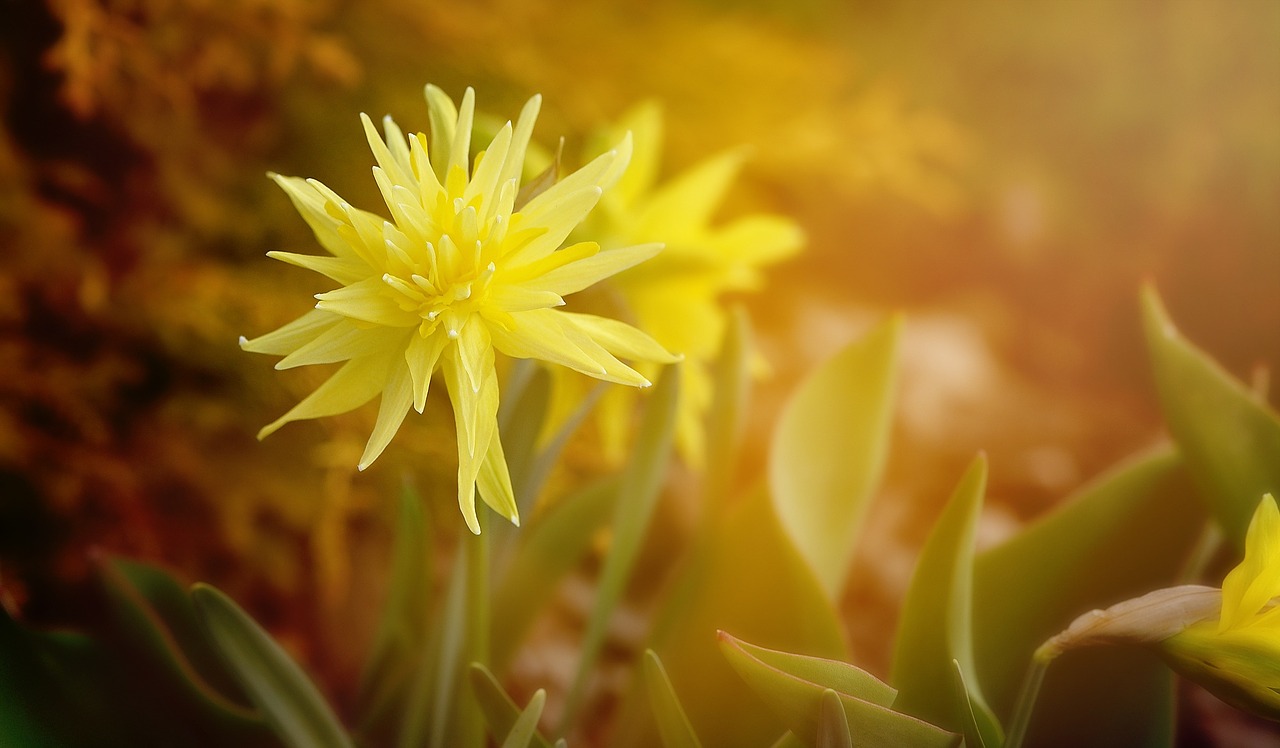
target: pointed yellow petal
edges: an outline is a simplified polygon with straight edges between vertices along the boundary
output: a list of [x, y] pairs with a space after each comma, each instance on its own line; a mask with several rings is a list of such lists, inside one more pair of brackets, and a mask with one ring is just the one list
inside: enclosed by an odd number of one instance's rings
[[549, 290], [561, 295], [568, 295], [582, 290], [602, 280], [634, 266], [657, 255], [662, 250], [663, 244], [654, 243], [633, 246], [600, 252], [588, 258], [562, 266], [531, 281], [531, 285]]
[[386, 285], [381, 278], [371, 278], [328, 292], [315, 295], [318, 300], [316, 308], [354, 319], [391, 327], [410, 327], [419, 324], [421, 318], [415, 313], [401, 309], [394, 300]]
[[361, 112], [360, 117], [368, 143], [378, 165], [383, 170], [393, 183], [409, 187], [416, 187], [416, 183], [393, 155], [367, 115]]
[[624, 206], [632, 206], [657, 183], [663, 136], [662, 106], [654, 100], [648, 100], [634, 107], [621, 117], [617, 127], [611, 133], [613, 140], [619, 139], [623, 133], [631, 131], [633, 148], [631, 160], [624, 174], [610, 190], [608, 199]]
[[301, 254], [279, 251], [269, 251], [266, 256], [322, 274], [339, 283], [346, 285], [369, 277], [373, 271], [366, 262], [356, 257], [331, 257]]
[[488, 353], [489, 369], [480, 373], [482, 381], [478, 392], [473, 389], [461, 359], [462, 346], [454, 346], [446, 350], [442, 360], [442, 369], [455, 417], [459, 454], [458, 489], [459, 506], [472, 532], [479, 534], [479, 526], [475, 511], [475, 495], [477, 479], [491, 440], [496, 432], [496, 418], [498, 403], [496, 376], [492, 364], [492, 348]]
[[443, 334], [435, 334], [425, 337], [415, 333], [411, 338], [405, 354], [412, 381], [413, 394], [413, 406], [418, 413], [423, 412], [432, 376], [436, 368], [447, 339]]
[[583, 313], [559, 312], [563, 317], [569, 320], [602, 347], [614, 355], [626, 359], [659, 363], [676, 363], [684, 357], [669, 352], [651, 337], [639, 329], [617, 320]]
[[493, 509], [518, 527], [520, 523], [518, 510], [508, 469], [498, 433], [494, 432], [477, 478], [477, 485], [481, 498]]
[[741, 151], [730, 151], [707, 160], [673, 180], [655, 192], [642, 212], [639, 222], [644, 232], [657, 230], [666, 232], [672, 242], [679, 236], [684, 236], [708, 225], [712, 214], [722, 201], [732, 180], [740, 169], [743, 158]]
[[298, 348], [276, 364], [275, 369], [282, 370], [308, 365], [332, 363], [361, 357], [390, 349], [403, 350], [411, 333], [402, 328], [368, 328], [344, 319], [343, 320]]
[[507, 158], [499, 178], [499, 183], [504, 184], [512, 180], [520, 181], [526, 153], [534, 125], [540, 109], [541, 101], [541, 95], [535, 95], [530, 98], [521, 111], [513, 133]]
[[[544, 258], [559, 248], [565, 239], [590, 212], [598, 202], [602, 193], [599, 187], [590, 186], [571, 192], [556, 192], [556, 200], [543, 204], [537, 215], [524, 212], [514, 214], [512, 218], [512, 230], [522, 230], [543, 226], [545, 231], [518, 249], [509, 252], [502, 259], [508, 267], [518, 267]], [[554, 187], [541, 195], [535, 201], [555, 191]]]
[[359, 470], [363, 471], [377, 459], [392, 439], [402, 423], [410, 407], [412, 400], [412, 381], [407, 365], [393, 365], [389, 379], [382, 392], [380, 407], [374, 428], [358, 465]]
[[469, 167], [470, 144], [473, 125], [475, 96], [473, 88], [469, 87], [465, 91], [460, 107], [449, 154], [449, 166], [450, 170], [456, 167], [462, 169], [465, 174]]
[[478, 195], [485, 200], [485, 219], [489, 217], [491, 209], [496, 203], [500, 175], [507, 159], [512, 136], [512, 127], [508, 122], [499, 131], [483, 154], [463, 195], [464, 202], [469, 203]]
[[383, 119], [383, 124], [386, 143], [391, 156], [406, 176], [412, 177], [414, 173], [411, 160], [410, 152], [407, 140], [403, 132], [390, 116], [386, 115]]
[[1257, 508], [1246, 534], [1245, 557], [1224, 579], [1222, 590], [1223, 603], [1219, 626], [1220, 631], [1237, 627], [1256, 615], [1272, 599], [1280, 595], [1280, 512], [1273, 497], [1268, 493]]
[[334, 415], [352, 410], [371, 400], [380, 390], [387, 379], [389, 358], [384, 355], [374, 355], [348, 361], [332, 376], [280, 418], [265, 427], [259, 432], [258, 438], [263, 439], [288, 422]]
[[242, 337], [240, 341], [240, 348], [245, 351], [273, 355], [288, 355], [342, 321], [342, 317], [329, 312], [313, 309], [297, 319], [271, 332], [250, 340]]
[[430, 126], [430, 161], [433, 171], [442, 183], [448, 170], [449, 159], [458, 119], [458, 113], [451, 98], [436, 86], [428, 84], [424, 91], [428, 106]]
[[564, 305], [564, 299], [558, 294], [551, 291], [541, 290], [522, 285], [506, 284], [497, 284], [488, 289], [488, 302], [506, 312], [516, 312], [547, 308], [552, 308]]
[[339, 222], [326, 208], [329, 198], [306, 180], [271, 173], [267, 175], [284, 190], [299, 213], [311, 229], [322, 247], [336, 257], [355, 257], [355, 251], [340, 235], [337, 229]]
[[562, 312], [548, 309], [514, 313], [515, 330], [506, 330], [496, 326], [489, 329], [495, 347], [507, 355], [519, 358], [534, 358], [562, 365], [599, 379], [634, 386], [648, 386], [648, 380], [619, 361], [584, 332], [565, 318]]

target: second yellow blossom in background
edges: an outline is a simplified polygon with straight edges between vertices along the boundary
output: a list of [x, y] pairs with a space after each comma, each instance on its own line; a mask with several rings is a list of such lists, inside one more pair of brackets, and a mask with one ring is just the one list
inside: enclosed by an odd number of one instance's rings
[[459, 458], [458, 502], [469, 529], [480, 532], [474, 492], [502, 515], [518, 523], [517, 510], [497, 428], [498, 388], [494, 352], [556, 363], [600, 380], [645, 387], [650, 381], [618, 358], [664, 363], [676, 358], [644, 333], [616, 320], [555, 309], [571, 294], [656, 255], [661, 244], [602, 247], [591, 240], [561, 246], [623, 172], [630, 158], [631, 140], [624, 135], [617, 146], [534, 196], [521, 192], [521, 174], [541, 98], [530, 99], [515, 125], [506, 122], [486, 149], [470, 159], [475, 94], [468, 88], [459, 108], [438, 87], [426, 87], [432, 135], [405, 135], [389, 117], [384, 122], [386, 141], [362, 114], [368, 140], [378, 165], [372, 170], [392, 220], [356, 208], [315, 180], [271, 175], [289, 196], [330, 256], [272, 252], [269, 256], [321, 273], [342, 286], [317, 296], [315, 309], [274, 332], [241, 343], [244, 350], [284, 356], [276, 368], [344, 362], [335, 374], [292, 409], [260, 432], [261, 439], [289, 421], [333, 415], [353, 409], [382, 394], [378, 419], [358, 465], [363, 470], [383, 452], [411, 407], [422, 413], [433, 375], [440, 370], [455, 414]]
[[[713, 394], [709, 364], [719, 349], [729, 319], [724, 297], [730, 293], [756, 291], [764, 284], [762, 268], [796, 253], [804, 237], [797, 224], [781, 216], [753, 214], [720, 225], [712, 222], [743, 162], [742, 151], [730, 151], [711, 157], [663, 184], [658, 180], [664, 134], [660, 106], [648, 101], [627, 112], [600, 140], [611, 142], [629, 130], [635, 140], [631, 168], [604, 194], [599, 207], [584, 223], [579, 235], [593, 238], [606, 249], [659, 241], [666, 249], [652, 261], [614, 275], [608, 283], [628, 320], [654, 337], [662, 346], [685, 355], [677, 420], [677, 443], [685, 460], [696, 467], [702, 464], [705, 452], [703, 419]], [[616, 458], [623, 453], [633, 401], [625, 391], [613, 390], [603, 397], [600, 420], [606, 452]], [[561, 381], [560, 393], [574, 389]], [[642, 366], [639, 371], [651, 376], [653, 372]]]

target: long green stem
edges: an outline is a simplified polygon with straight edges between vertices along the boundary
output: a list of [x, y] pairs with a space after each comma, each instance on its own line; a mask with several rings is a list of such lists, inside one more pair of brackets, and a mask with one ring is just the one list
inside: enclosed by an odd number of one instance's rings
[[1025, 737], [1036, 701], [1048, 667], [1057, 654], [1057, 650], [1045, 645], [1035, 652], [1020, 691], [1004, 748], [1020, 748]]
[[[467, 594], [467, 618], [468, 622], [466, 652], [462, 667], [469, 667], [472, 662], [489, 666], [491, 615], [490, 584], [490, 537], [488, 532], [473, 536], [464, 536], [462, 540], [465, 550], [470, 579]], [[478, 704], [469, 689], [464, 689], [463, 700], [462, 746], [479, 748], [485, 744], [485, 731], [483, 717]]]

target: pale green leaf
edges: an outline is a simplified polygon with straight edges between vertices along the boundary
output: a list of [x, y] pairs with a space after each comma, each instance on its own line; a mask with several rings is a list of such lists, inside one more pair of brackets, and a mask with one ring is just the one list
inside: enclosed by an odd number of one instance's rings
[[525, 709], [521, 711], [502, 744], [502, 748], [529, 748], [533, 743], [537, 729], [537, 725], [542, 713], [545, 702], [546, 694], [543, 689], [538, 689], [533, 695]]
[[736, 306], [725, 332], [719, 353], [712, 366], [713, 394], [706, 420], [706, 438], [707, 452], [704, 495], [705, 511], [708, 516], [722, 512], [726, 504], [739, 450], [750, 383], [749, 363], [752, 349], [750, 328], [745, 309]]
[[[984, 692], [997, 713], [1009, 718], [1035, 649], [1083, 613], [1174, 584], [1200, 533], [1207, 516], [1175, 454], [1167, 448], [1132, 460], [1110, 471], [1075, 493], [1060, 507], [1007, 542], [976, 557], [974, 577], [974, 649]], [[1110, 649], [1066, 653], [1050, 667], [1034, 711], [1027, 746], [1070, 746], [1107, 745], [1118, 736], [1125, 736], [1125, 746], [1168, 746], [1171, 741], [1171, 679], [1166, 668], [1145, 652]]]
[[659, 657], [651, 650], [646, 650], [643, 660], [643, 677], [664, 748], [701, 748], [701, 744], [688, 719], [672, 686]]
[[197, 583], [191, 593], [199, 618], [248, 696], [284, 742], [293, 748], [352, 748], [353, 744], [317, 689], [300, 668], [268, 634], [228, 597], [211, 586]]
[[1243, 551], [1245, 534], [1254, 510], [1264, 494], [1280, 492], [1280, 420], [1264, 401], [1231, 376], [1212, 359], [1180, 335], [1166, 313], [1154, 288], [1146, 287], [1142, 294], [1144, 325], [1161, 405], [1169, 429], [1183, 453], [1188, 470], [1208, 500], [1211, 510], [1239, 551]]
[[[982, 726], [977, 712], [970, 696], [971, 688], [967, 683], [964, 673], [958, 660], [952, 659], [952, 666], [953, 678], [952, 685], [953, 697], [960, 702], [962, 720], [961, 731], [965, 738], [966, 748], [988, 748], [988, 741], [984, 738]], [[991, 748], [1000, 748], [1001, 742], [991, 743]]]
[[954, 731], [961, 731], [967, 722], [967, 713], [971, 706], [986, 743], [997, 746], [1003, 742], [1003, 729], [988, 707], [976, 680], [968, 680], [966, 698], [958, 698], [953, 689], [953, 660], [967, 673], [975, 672], [972, 642], [972, 591], [974, 540], [985, 492], [987, 469], [986, 457], [979, 455], [966, 471], [923, 548], [903, 606], [895, 650], [892, 681], [900, 694], [893, 708]]
[[[870, 748], [890, 745], [903, 748], [954, 747], [960, 744], [961, 736], [911, 716], [894, 711], [884, 704], [866, 700], [853, 693], [844, 692], [827, 684], [815, 682], [786, 671], [756, 657], [735, 638], [721, 633], [720, 640], [722, 652], [735, 671], [767, 707], [777, 715], [791, 732], [812, 746], [817, 743], [822, 721], [821, 714], [824, 693], [831, 691], [837, 694], [846, 718], [853, 745], [859, 748]], [[890, 689], [882, 684], [882, 688], [868, 689], [869, 694], [881, 699]], [[744, 737], [737, 745], [747, 745], [760, 742], [758, 735]], [[860, 679], [853, 681], [863, 687]]]
[[785, 407], [775, 431], [769, 457], [769, 482], [779, 520], [815, 571], [829, 598], [838, 599], [844, 586], [854, 545], [870, 497], [880, 481], [887, 453], [895, 386], [900, 318], [895, 315], [812, 372]]

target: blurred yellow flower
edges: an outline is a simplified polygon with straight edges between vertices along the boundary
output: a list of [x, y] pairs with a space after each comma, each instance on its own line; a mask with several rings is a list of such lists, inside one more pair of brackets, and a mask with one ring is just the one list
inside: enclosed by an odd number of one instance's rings
[[[713, 396], [709, 364], [720, 348], [728, 317], [723, 297], [730, 293], [758, 290], [763, 284], [762, 268], [794, 254], [804, 238], [796, 223], [777, 215], [753, 214], [719, 225], [711, 221], [741, 166], [743, 155], [739, 150], [715, 155], [663, 184], [657, 184], [663, 137], [662, 114], [652, 101], [633, 108], [602, 139], [612, 140], [621, 132], [631, 131], [635, 145], [631, 167], [603, 197], [599, 209], [583, 224], [582, 235], [594, 237], [606, 248], [656, 241], [664, 242], [665, 250], [652, 261], [613, 276], [609, 283], [634, 324], [652, 335], [663, 346], [684, 355], [676, 438], [683, 457], [694, 466], [701, 465], [704, 457], [703, 418]], [[601, 423], [606, 452], [620, 455], [633, 402], [626, 392], [616, 390], [606, 394], [601, 405]]]
[[381, 393], [380, 411], [358, 467], [367, 468], [390, 442], [411, 407], [422, 413], [433, 374], [440, 369], [455, 416], [459, 457], [457, 500], [469, 528], [478, 534], [475, 492], [502, 515], [518, 523], [517, 510], [495, 422], [499, 397], [494, 352], [557, 363], [601, 380], [644, 387], [650, 382], [617, 357], [667, 363], [675, 358], [646, 334], [614, 319], [557, 310], [566, 296], [655, 255], [662, 245], [615, 246], [604, 252], [594, 241], [560, 247], [627, 167], [631, 149], [630, 138], [534, 196], [519, 190], [525, 155], [540, 104], [537, 95], [525, 105], [514, 128], [508, 121], [468, 169], [475, 93], [468, 88], [459, 107], [437, 87], [426, 86], [431, 134], [406, 136], [390, 118], [384, 119], [385, 142], [366, 115], [361, 116], [377, 165], [373, 171], [392, 221], [355, 208], [317, 181], [270, 175], [287, 193], [330, 257], [271, 251], [268, 256], [324, 274], [342, 287], [317, 295], [316, 309], [275, 331], [240, 343], [245, 350], [284, 356], [275, 368], [345, 362], [325, 383], [258, 434], [261, 439], [289, 421], [332, 415], [354, 409]]

